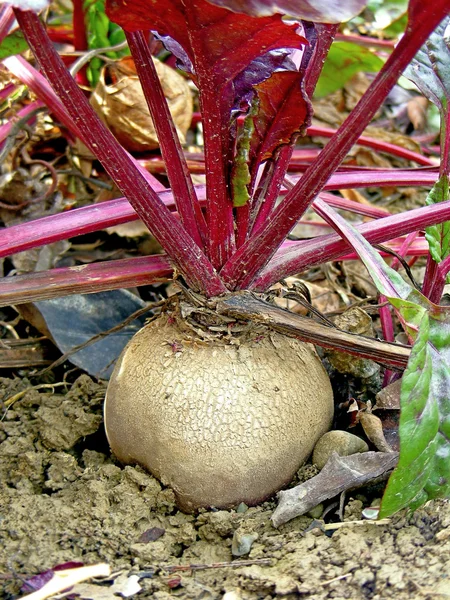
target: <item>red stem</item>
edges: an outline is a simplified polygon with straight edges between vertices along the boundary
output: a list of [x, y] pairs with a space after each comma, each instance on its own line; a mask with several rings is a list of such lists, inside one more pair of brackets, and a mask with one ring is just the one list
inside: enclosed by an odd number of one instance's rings
[[8, 35], [9, 31], [13, 24], [15, 19], [14, 14], [12, 9], [9, 5], [5, 5], [0, 8], [0, 44], [7, 35]]
[[[138, 219], [138, 215], [124, 197], [113, 200], [80, 208], [9, 227], [0, 231], [0, 256], [6, 256], [41, 245], [84, 234]], [[337, 173], [331, 177], [325, 189], [342, 189], [346, 187], [407, 185], [412, 185], [411, 178], [414, 174], [413, 185], [432, 185], [435, 179], [434, 174], [426, 172], [418, 173], [409, 173], [400, 180], [387, 176], [386, 171], [382, 171], [373, 182], [371, 173], [361, 172], [355, 174]], [[319, 195], [332, 205], [338, 208], [350, 209], [352, 202], [324, 192]], [[374, 217], [382, 217], [384, 211], [375, 207], [358, 206], [358, 213]], [[172, 211], [174, 207], [173, 195], [170, 190], [158, 192], [160, 198]], [[205, 185], [198, 185], [196, 189], [197, 196], [202, 202], [206, 197]]]
[[[440, 266], [434, 260], [430, 254], [426, 266], [422, 290], [422, 293], [434, 303], [439, 303], [442, 295], [446, 277], [442, 277], [440, 270]], [[450, 108], [447, 104], [441, 117], [440, 143], [441, 155], [439, 174], [439, 178], [446, 177], [450, 177]]]
[[[214, 267], [218, 270], [225, 264], [234, 251], [234, 223], [232, 202], [228, 192], [227, 171], [227, 149], [224, 141], [229, 139], [228, 122], [223, 123], [223, 115], [229, 113], [222, 108], [222, 90], [216, 88], [215, 82], [203, 69], [199, 69], [197, 80], [204, 135], [204, 143], [206, 182], [207, 189], [206, 212], [208, 231], [208, 245], [207, 253]], [[204, 54], [204, 49], [202, 43], [202, 33], [199, 29], [192, 11], [186, 11], [186, 16], [191, 47], [194, 55], [194, 64], [208, 64], [208, 58]]]
[[429, 11], [428, 18], [418, 18], [415, 27], [409, 26], [396, 48], [361, 100], [318, 157], [305, 172], [300, 181], [275, 211], [261, 232], [241, 247], [220, 272], [229, 289], [246, 289], [275, 253], [294, 225], [303, 214], [313, 199], [342, 161], [350, 149], [360, 136], [399, 77], [418, 50], [448, 11], [448, 0], [438, 0]]
[[[278, 281], [294, 274], [299, 273], [318, 264], [338, 259], [348, 251], [349, 245], [335, 234], [331, 234], [318, 238], [292, 243], [289, 247], [280, 250], [261, 273], [250, 285], [251, 289], [263, 291]], [[390, 216], [356, 226], [360, 233], [364, 235], [370, 243], [381, 243], [437, 223], [450, 220], [450, 201], [410, 210], [407, 215], [403, 214]]]
[[[72, 17], [73, 31], [73, 39], [74, 49], [77, 51], [83, 51], [88, 49], [88, 43], [85, 22], [85, 15], [83, 6], [84, 0], [72, 0], [73, 4], [73, 13]], [[77, 73], [77, 80], [84, 86], [89, 86], [89, 81], [87, 75], [87, 64]]]
[[90, 140], [97, 157], [147, 226], [177, 266], [192, 288], [203, 292], [208, 296], [220, 295], [226, 291], [223, 284], [207, 258], [181, 225], [159, 199], [157, 194], [110, 132], [105, 127], [88, 102], [83, 93], [69, 74], [51, 43], [39, 18], [33, 12], [14, 9], [15, 14], [24, 35], [44, 73], [53, 86], [66, 109], [85, 139]]
[[336, 33], [336, 41], [342, 41], [354, 43], [364, 47], [374, 48], [385, 51], [389, 52], [393, 51], [395, 46], [395, 42], [390, 40], [384, 40], [366, 36], [352, 35], [348, 34]]
[[[383, 152], [408, 160], [416, 162], [418, 164], [425, 166], [436, 166], [436, 162], [416, 152], [407, 149], [400, 146], [367, 136], [360, 136], [356, 143], [359, 145], [371, 148], [379, 152]], [[314, 136], [333, 137], [337, 130], [330, 128], [315, 126], [310, 126], [307, 131], [307, 135]]]
[[183, 225], [199, 247], [203, 249], [206, 231], [206, 224], [195, 192], [190, 174], [170, 111], [156, 70], [145, 34], [141, 30], [131, 33], [125, 32], [128, 43], [157, 134], [169, 181]]
[[85, 24], [85, 15], [83, 7], [83, 0], [72, 0], [73, 4], [73, 33], [74, 39], [73, 41], [75, 50], [80, 51], [86, 50], [88, 47], [88, 43]]
[[67, 295], [92, 293], [109, 290], [163, 282], [171, 278], [173, 270], [166, 256], [153, 256], [102, 262], [74, 267], [61, 268], [4, 278], [0, 278], [0, 306], [15, 305]]
[[[252, 231], [252, 236], [261, 230], [262, 226], [266, 223], [274, 207], [291, 159], [294, 150], [295, 138], [291, 145], [283, 147], [279, 150], [273, 166], [270, 170], [270, 177], [264, 197], [257, 200], [255, 208], [259, 211], [256, 217]], [[315, 24], [316, 38], [313, 54], [306, 68], [304, 80], [305, 92], [308, 97], [312, 97], [316, 85], [323, 67], [323, 65], [339, 25]]]

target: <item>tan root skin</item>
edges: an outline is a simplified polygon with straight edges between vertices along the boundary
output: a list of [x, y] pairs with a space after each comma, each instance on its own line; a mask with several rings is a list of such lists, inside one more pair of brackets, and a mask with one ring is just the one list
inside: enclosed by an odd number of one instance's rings
[[[180, 509], [190, 511], [206, 506], [231, 507], [241, 502], [253, 505], [268, 497], [290, 481], [298, 468], [310, 455], [318, 438], [330, 428], [333, 412], [332, 390], [327, 374], [312, 346], [273, 332], [255, 335], [253, 340], [237, 345], [195, 341], [192, 332], [188, 335], [164, 314], [135, 335], [122, 354], [111, 378], [105, 402], [105, 422], [108, 439], [115, 455], [124, 463], [139, 463], [175, 491]], [[177, 342], [180, 351], [175, 351], [172, 342]]]

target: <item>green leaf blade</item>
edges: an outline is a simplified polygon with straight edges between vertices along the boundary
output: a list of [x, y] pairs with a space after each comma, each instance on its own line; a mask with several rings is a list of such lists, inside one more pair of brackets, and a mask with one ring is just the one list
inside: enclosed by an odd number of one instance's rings
[[368, 72], [378, 72], [385, 62], [368, 49], [350, 42], [334, 42], [331, 47], [315, 90], [315, 97], [322, 97], [343, 88], [345, 84], [352, 76], [361, 71]]
[[433, 371], [432, 359], [429, 346], [429, 317], [424, 313], [418, 336], [412, 350], [410, 359], [402, 379], [401, 396], [400, 434], [401, 444], [399, 462], [397, 467], [389, 480], [387, 488], [383, 498], [380, 513], [380, 518], [391, 515], [404, 508], [426, 501], [428, 495], [425, 490], [429, 477], [429, 472], [432, 467], [437, 448], [437, 436], [439, 428], [439, 411], [436, 401], [430, 393], [432, 385]]
[[4, 39], [0, 45], [0, 61], [10, 56], [16, 55], [21, 53], [28, 49], [28, 45], [20, 31], [15, 31], [4, 38]]
[[[425, 235], [427, 241], [429, 245], [429, 250], [432, 257], [435, 262], [439, 263], [450, 254], [450, 221], [442, 223], [426, 228]], [[430, 205], [445, 201], [449, 199], [449, 183], [448, 176], [444, 173], [433, 187], [427, 197], [427, 204]]]

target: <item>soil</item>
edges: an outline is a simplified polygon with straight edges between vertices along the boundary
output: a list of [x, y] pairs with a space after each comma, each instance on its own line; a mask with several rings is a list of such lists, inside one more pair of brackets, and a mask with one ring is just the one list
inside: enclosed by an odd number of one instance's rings
[[[193, 516], [176, 510], [172, 492], [140, 468], [120, 465], [109, 452], [103, 430], [102, 411], [105, 386], [82, 374], [64, 394], [61, 390], [30, 390], [4, 412], [0, 430], [0, 573], [4, 598], [18, 597], [23, 580], [67, 561], [79, 561], [85, 564], [108, 562], [115, 572], [137, 575], [142, 589], [138, 597], [165, 600], [170, 598], [244, 600], [281, 598], [342, 599], [379, 599], [444, 598], [450, 596], [450, 504], [444, 501], [430, 503], [412, 515], [400, 514], [383, 526], [375, 523], [357, 524], [366, 498], [359, 496], [347, 499], [344, 527], [325, 531], [310, 517], [299, 517], [276, 530], [269, 521], [277, 499], [252, 508], [240, 506], [235, 510], [204, 510]], [[4, 401], [30, 386], [27, 380], [1, 378], [0, 383], [0, 401]], [[104, 598], [99, 592], [83, 597]], [[193, 565], [184, 571], [176, 567]], [[105, 590], [104, 584], [92, 589]]]

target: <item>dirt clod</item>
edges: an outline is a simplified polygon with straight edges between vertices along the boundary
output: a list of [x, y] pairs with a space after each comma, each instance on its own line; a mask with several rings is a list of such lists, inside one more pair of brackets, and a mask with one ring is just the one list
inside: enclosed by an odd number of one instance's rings
[[[17, 597], [23, 579], [68, 561], [78, 561], [88, 564], [105, 561], [113, 568], [138, 577], [142, 590], [138, 597], [165, 600], [175, 597], [186, 599], [267, 600], [278, 597], [290, 600], [300, 597], [318, 600], [337, 599], [408, 600], [412, 598], [439, 598], [450, 588], [450, 503], [443, 501], [430, 503], [412, 515], [399, 514], [386, 525], [371, 523], [357, 526], [363, 504], [360, 499], [348, 498], [345, 514], [346, 525], [325, 533], [319, 527], [306, 531], [312, 521], [310, 517], [298, 517], [278, 529], [272, 527], [270, 520], [275, 505], [274, 501], [239, 512], [234, 510], [202, 511], [196, 515], [186, 515], [176, 510], [173, 493], [140, 468], [119, 465], [105, 449], [101, 419], [104, 386], [83, 376], [65, 393], [42, 393], [32, 390], [8, 409], [0, 426], [0, 573], [4, 598]], [[0, 403], [30, 384], [26, 381], [0, 379]], [[249, 535], [255, 537], [247, 555], [233, 558], [232, 539]]]

